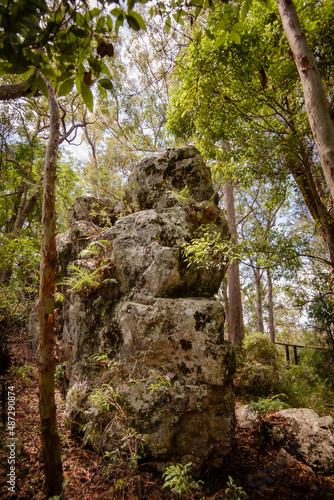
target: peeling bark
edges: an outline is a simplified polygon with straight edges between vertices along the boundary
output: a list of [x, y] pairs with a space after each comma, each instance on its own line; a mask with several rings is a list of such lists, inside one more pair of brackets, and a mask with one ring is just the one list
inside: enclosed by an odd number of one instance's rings
[[57, 155], [58, 151], [60, 122], [59, 110], [54, 89], [51, 83], [47, 80], [48, 92], [48, 101], [50, 113], [50, 134], [45, 159], [45, 166], [43, 188], [42, 226], [42, 237], [41, 260], [39, 306], [39, 405], [41, 424], [41, 438], [45, 473], [47, 497], [58, 495], [62, 495], [63, 473], [62, 469], [60, 439], [57, 427], [56, 410], [54, 386], [55, 356], [54, 296], [56, 287], [55, 276], [57, 259], [56, 252], [56, 222], [55, 199]]
[[314, 57], [303, 32], [294, 6], [292, 0], [277, 0], [278, 9], [283, 25], [284, 30], [290, 46], [298, 71], [303, 88], [305, 103], [313, 136], [320, 158], [322, 167], [328, 188], [332, 199], [334, 199], [334, 126], [328, 110], [328, 103], [320, 74]]

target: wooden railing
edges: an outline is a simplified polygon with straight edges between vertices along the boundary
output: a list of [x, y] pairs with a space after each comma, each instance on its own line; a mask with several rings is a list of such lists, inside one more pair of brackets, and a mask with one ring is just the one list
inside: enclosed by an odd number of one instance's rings
[[280, 345], [285, 346], [285, 350], [286, 358], [287, 363], [290, 363], [290, 356], [289, 347], [293, 347], [294, 363], [296, 366], [298, 363], [298, 359], [297, 348], [304, 348], [320, 350], [326, 350], [324, 349], [319, 347], [307, 346], [298, 345], [286, 343], [275, 342], [276, 345]]

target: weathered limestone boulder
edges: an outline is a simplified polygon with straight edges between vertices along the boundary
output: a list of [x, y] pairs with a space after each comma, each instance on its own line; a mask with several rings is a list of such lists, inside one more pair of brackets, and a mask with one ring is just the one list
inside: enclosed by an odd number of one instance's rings
[[104, 198], [104, 199], [94, 197], [82, 196], [77, 198], [68, 213], [68, 220], [70, 227], [77, 221], [88, 221], [100, 227], [103, 227], [115, 223], [120, 212], [120, 208], [116, 207], [114, 203], [109, 199]]
[[[196, 227], [193, 222], [188, 220], [187, 213], [182, 207], [174, 207], [163, 211], [149, 210], [141, 211], [122, 218], [106, 234], [111, 236], [114, 255], [114, 260], [123, 293], [130, 293], [148, 294], [157, 297], [176, 297], [191, 296], [212, 297], [219, 289], [225, 270], [210, 271], [205, 269], [196, 269], [193, 265], [189, 267], [182, 257], [182, 244], [194, 238], [194, 231]], [[220, 211], [216, 209], [217, 214], [215, 224], [217, 230], [226, 238], [228, 234], [225, 219]]]
[[[195, 148], [171, 148], [152, 155], [141, 161], [129, 180], [127, 197], [139, 211], [117, 219], [112, 226], [72, 243], [72, 232], [58, 237], [58, 246], [62, 264], [61, 273], [73, 261], [87, 269], [92, 267], [92, 262], [75, 255], [80, 246], [99, 239], [112, 242], [112, 254], [108, 255], [111, 272], [108, 284], [93, 288], [85, 287], [79, 294], [63, 290], [65, 296], [59, 314], [61, 359], [69, 361], [68, 372], [70, 387], [67, 398], [67, 412], [72, 424], [91, 430], [99, 421], [99, 432], [93, 440], [111, 452], [124, 438], [124, 426], [146, 437], [145, 458], [160, 468], [174, 461], [193, 464], [193, 472], [198, 474], [203, 467], [219, 465], [231, 446], [235, 424], [232, 379], [235, 363], [232, 346], [224, 340], [224, 310], [214, 297], [222, 281], [225, 270], [196, 269], [183, 261], [182, 245], [194, 238], [202, 217], [193, 216], [194, 207], [208, 219], [223, 240], [229, 237], [225, 217], [213, 200], [213, 191], [210, 172]], [[108, 403], [110, 415], [104, 410], [104, 425], [101, 433], [101, 414], [103, 405], [96, 409], [92, 395], [101, 394], [110, 398], [110, 390], [115, 399]], [[187, 204], [179, 202], [173, 191], [181, 191], [187, 185], [192, 194]], [[96, 270], [100, 264], [101, 258], [96, 260]]]
[[181, 191], [187, 186], [194, 200], [200, 203], [214, 197], [214, 191], [212, 185], [210, 168], [205, 165], [202, 157], [196, 148], [192, 147], [180, 147], [178, 148], [168, 148], [162, 151], [151, 154], [141, 160], [134, 171], [130, 176], [125, 196], [127, 201], [133, 204], [136, 210], [143, 210], [155, 208], [167, 208], [178, 204], [177, 200], [173, 195], [173, 191]]
[[297, 409], [286, 409], [276, 413], [275, 415], [284, 417], [285, 421], [284, 425], [278, 424], [273, 426], [273, 430], [280, 441], [284, 449], [291, 455], [301, 460], [315, 470], [326, 472], [332, 470], [334, 459], [334, 420], [331, 416], [320, 417], [317, 413], [310, 409], [299, 408]]

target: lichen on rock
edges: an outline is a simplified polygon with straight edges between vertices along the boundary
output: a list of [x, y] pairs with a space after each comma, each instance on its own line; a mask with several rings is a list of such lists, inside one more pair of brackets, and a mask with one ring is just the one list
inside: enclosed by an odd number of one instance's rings
[[[68, 372], [70, 387], [67, 405], [69, 417], [73, 422], [77, 419], [87, 429], [97, 418], [97, 412], [89, 406], [92, 392], [103, 395], [109, 386], [117, 395], [112, 411], [106, 418], [102, 432], [93, 439], [107, 450], [117, 445], [117, 431], [111, 425], [115, 412], [122, 417], [123, 424], [146, 436], [145, 455], [141, 455], [160, 469], [172, 462], [192, 463], [193, 473], [199, 473], [204, 467], [218, 466], [231, 447], [235, 424], [232, 379], [235, 368], [235, 361], [232, 345], [224, 340], [224, 310], [214, 297], [218, 290], [226, 269], [198, 269], [183, 261], [182, 244], [194, 238], [199, 223], [190, 216], [194, 206], [210, 215], [210, 220], [223, 239], [229, 238], [225, 216], [215, 202], [210, 172], [196, 148], [169, 148], [144, 158], [129, 178], [125, 201], [135, 212], [113, 220], [111, 227], [103, 227], [91, 238], [100, 238], [111, 242], [113, 264], [119, 292], [117, 298], [102, 312], [104, 298], [101, 292], [98, 308], [90, 296], [79, 296], [63, 288], [65, 298], [59, 312], [60, 338], [63, 359], [69, 361]], [[57, 237], [62, 274], [68, 273], [68, 264], [78, 259], [82, 246], [88, 245], [88, 240], [78, 243], [69, 234]], [[92, 355], [102, 353], [112, 360], [100, 372], [92, 362]], [[188, 187], [192, 197], [188, 205], [180, 202], [175, 194]], [[84, 410], [72, 395], [80, 388]], [[81, 210], [73, 209], [74, 217], [83, 216]], [[78, 219], [71, 224], [78, 225]]]

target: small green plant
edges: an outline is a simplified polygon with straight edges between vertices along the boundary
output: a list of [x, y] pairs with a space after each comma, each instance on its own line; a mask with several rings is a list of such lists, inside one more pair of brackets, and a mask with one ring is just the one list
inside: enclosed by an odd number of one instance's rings
[[226, 486], [227, 486], [225, 490], [224, 500], [241, 500], [241, 498], [247, 496], [245, 492], [242, 487], [236, 484], [231, 476], [229, 476]]
[[204, 268], [209, 270], [225, 268], [229, 263], [233, 263], [241, 257], [232, 242], [222, 238], [221, 233], [215, 229], [215, 227], [210, 224], [202, 224], [198, 230], [198, 237], [194, 239], [189, 243], [184, 243], [182, 246], [182, 253], [184, 261], [188, 263], [188, 267], [192, 264], [200, 268]]
[[144, 451], [148, 435], [144, 434], [137, 433], [135, 429], [129, 427], [123, 435], [121, 442], [122, 442], [121, 449], [126, 452], [127, 460], [127, 465], [128, 469], [136, 468], [138, 464], [138, 461], [142, 458], [141, 455]]
[[169, 487], [173, 493], [175, 493], [180, 496], [185, 495], [191, 493], [192, 490], [196, 490], [200, 489], [200, 484], [202, 484], [202, 481], [195, 482], [190, 473], [190, 468], [192, 464], [191, 462], [183, 466], [180, 464], [170, 466], [165, 469], [163, 475], [164, 481], [163, 488]]
[[281, 396], [287, 398], [286, 394], [277, 394], [269, 398], [260, 398], [255, 403], [254, 401], [250, 403], [247, 409], [247, 415], [254, 416], [256, 419], [257, 417], [261, 419], [267, 415], [283, 409], [290, 406], [280, 399]]
[[[32, 366], [26, 365], [22, 365], [24, 366], [16, 367], [11, 367], [8, 371], [9, 374], [15, 377], [20, 377], [23, 379], [25, 379], [28, 374], [32, 374], [33, 373], [35, 368]], [[30, 382], [32, 380], [28, 377], [27, 377], [26, 381]]]
[[119, 406], [118, 402], [121, 398], [120, 394], [111, 386], [104, 383], [101, 387], [93, 390], [88, 399], [91, 404], [97, 409], [101, 411], [110, 411], [111, 407], [121, 410], [120, 406]]
[[105, 209], [106, 208], [101, 208], [99, 203], [93, 203], [91, 211], [90, 211], [89, 215], [93, 217], [97, 217], [99, 220], [98, 225], [103, 225], [103, 227], [110, 227], [112, 224], [110, 218], [107, 213]]
[[168, 194], [171, 194], [173, 198], [174, 198], [180, 202], [182, 206], [185, 206], [192, 202], [192, 194], [188, 186], [186, 186], [180, 191], [168, 191]]
[[68, 364], [68, 362], [66, 361], [62, 363], [58, 363], [56, 366], [55, 373], [55, 377], [60, 379], [65, 377], [66, 373], [66, 367]]
[[57, 291], [55, 294], [55, 301], [58, 302], [62, 303], [64, 299], [64, 295], [61, 293]]
[[161, 387], [169, 387], [172, 385], [168, 378], [167, 377], [157, 376], [156, 375], [155, 380], [156, 382], [151, 384], [147, 389], [149, 390], [150, 394], [154, 393], [153, 392]]
[[122, 479], [118, 479], [115, 486], [115, 492], [121, 492], [125, 485], [125, 481]]
[[83, 259], [86, 258], [98, 258], [106, 255], [107, 251], [112, 249], [111, 248], [111, 242], [107, 240], [99, 240], [89, 243], [89, 244], [87, 248], [82, 251], [79, 255], [79, 257]]
[[110, 370], [118, 370], [121, 368], [120, 367], [119, 363], [114, 360], [110, 359], [106, 354], [95, 353], [88, 357], [90, 359], [101, 367]]
[[117, 280], [113, 278], [103, 278], [103, 271], [109, 267], [109, 263], [108, 260], [103, 260], [100, 264], [98, 268], [92, 271], [82, 266], [74, 265], [69, 266], [69, 268], [72, 272], [72, 275], [64, 278], [64, 280], [59, 284], [68, 286], [73, 293], [81, 293], [90, 291], [95, 290], [99, 288], [104, 284], [118, 284]]
[[[112, 306], [113, 301], [111, 300], [107, 300], [101, 295], [99, 295], [97, 299], [92, 304], [94, 308], [98, 309], [101, 316], [102, 317], [104, 317], [110, 309], [111, 304]], [[105, 284], [113, 284], [115, 280], [111, 279], [107, 279], [102, 282]]]

